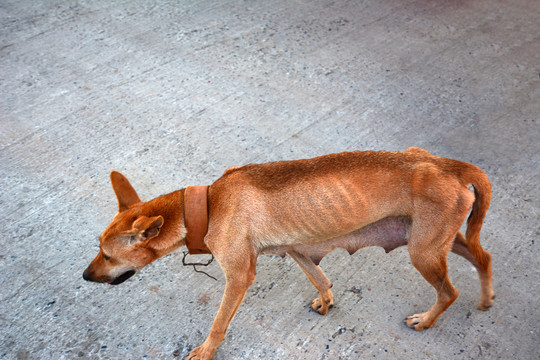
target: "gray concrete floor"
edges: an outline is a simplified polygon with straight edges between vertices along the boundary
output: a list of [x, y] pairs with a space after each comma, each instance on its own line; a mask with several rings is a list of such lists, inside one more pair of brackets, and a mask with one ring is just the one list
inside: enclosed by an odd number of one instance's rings
[[2, 234], [0, 252], [0, 357], [8, 359], [110, 358], [149, 359], [184, 357], [205, 339], [220, 301], [225, 282], [216, 263], [207, 270], [219, 279], [218, 283], [181, 265], [181, 251], [146, 267], [139, 275], [117, 288], [82, 282], [81, 273], [98, 249], [97, 238], [117, 209], [107, 176], [112, 169], [124, 171], [145, 200], [188, 185], [212, 183], [228, 166], [282, 159], [294, 159], [353, 149], [403, 150], [414, 144], [435, 153], [480, 165], [493, 182], [493, 200], [482, 234], [483, 245], [493, 254], [496, 303], [488, 313], [475, 310], [480, 287], [474, 269], [460, 257], [449, 256], [450, 276], [461, 295], [432, 328], [419, 334], [402, 323], [407, 315], [427, 309], [434, 301], [434, 291], [411, 265], [405, 247], [386, 255], [381, 248], [364, 249], [351, 257], [341, 250], [331, 254], [320, 264], [334, 284], [336, 306], [325, 318], [308, 309], [316, 291], [290, 258], [260, 257], [258, 275], [216, 355], [215, 359], [397, 359], [538, 359], [540, 354], [539, 267], [540, 3], [534, 0], [490, 1], [372, 0], [366, 1], [37, 1], [1, 0], [0, 7], [0, 213]]

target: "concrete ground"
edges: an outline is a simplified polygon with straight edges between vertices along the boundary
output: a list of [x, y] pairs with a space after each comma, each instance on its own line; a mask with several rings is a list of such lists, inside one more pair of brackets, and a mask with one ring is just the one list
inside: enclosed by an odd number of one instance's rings
[[181, 250], [154, 263], [126, 283], [116, 287], [83, 282], [82, 272], [98, 251], [98, 236], [116, 212], [116, 201], [107, 177], [112, 169], [125, 173], [145, 200], [188, 185], [212, 183], [228, 166], [282, 159], [294, 159], [353, 149], [405, 150], [409, 146], [421, 146], [435, 154], [475, 163], [487, 173], [493, 183], [493, 201], [482, 232], [482, 243], [492, 254], [496, 303], [488, 313], [475, 309], [480, 287], [473, 266], [453, 255], [449, 256], [450, 277], [461, 295], [431, 329], [419, 333], [406, 327], [404, 317], [431, 307], [436, 294], [410, 263], [406, 247], [386, 255], [381, 248], [364, 249], [352, 256], [339, 249], [320, 263], [334, 285], [336, 305], [324, 318], [308, 309], [316, 291], [291, 258], [260, 257], [257, 276], [214, 359], [539, 359], [540, 350], [539, 276], [540, 4], [534, 0], [494, 1], [369, 0], [365, 1], [35, 1], [1, 0], [0, 7], [0, 213], [2, 234], [0, 244], [0, 357], [8, 359], [154, 359], [183, 358], [207, 337], [225, 285], [217, 263], [206, 269], [218, 282], [181, 265]]

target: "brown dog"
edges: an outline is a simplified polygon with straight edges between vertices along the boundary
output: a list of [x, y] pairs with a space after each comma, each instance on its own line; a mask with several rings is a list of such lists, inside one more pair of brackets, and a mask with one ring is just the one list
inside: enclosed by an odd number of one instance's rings
[[[411, 148], [404, 152], [353, 152], [334, 154], [305, 160], [278, 162], [232, 168], [207, 189], [207, 198], [187, 194], [186, 188], [143, 203], [126, 178], [118, 172], [111, 172], [111, 181], [119, 203], [119, 211], [100, 237], [100, 252], [82, 275], [86, 280], [119, 284], [153, 261], [184, 245], [191, 234], [205, 239], [198, 247], [212, 253], [220, 264], [226, 279], [225, 293], [208, 338], [190, 353], [187, 359], [210, 359], [225, 335], [227, 328], [255, 277], [256, 258], [260, 254], [290, 255], [301, 267], [321, 295], [312, 302], [312, 308], [324, 315], [333, 303], [331, 284], [317, 264], [326, 254], [340, 246], [352, 253], [365, 246], [381, 246], [388, 252], [407, 243], [412, 263], [437, 292], [436, 303], [426, 312], [410, 316], [405, 320], [408, 326], [417, 330], [432, 326], [437, 319], [457, 298], [458, 292], [448, 279], [446, 257], [450, 250], [468, 259], [478, 270], [482, 292], [477, 308], [485, 310], [492, 305], [494, 294], [491, 284], [491, 255], [480, 246], [480, 229], [490, 203], [491, 185], [486, 175], [474, 165], [454, 160], [434, 156], [420, 148]], [[471, 209], [465, 238], [458, 230]], [[202, 203], [202, 210], [195, 205], [187, 205], [191, 203]], [[201, 235], [195, 235], [201, 228], [199, 220], [203, 222]], [[208, 219], [208, 233], [204, 223]], [[468, 188], [472, 184], [474, 193]]]

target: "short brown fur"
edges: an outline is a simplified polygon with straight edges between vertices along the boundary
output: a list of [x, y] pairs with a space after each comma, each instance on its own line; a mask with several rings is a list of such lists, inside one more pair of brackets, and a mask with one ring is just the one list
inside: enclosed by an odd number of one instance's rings
[[[491, 283], [491, 255], [480, 246], [480, 230], [490, 202], [491, 186], [486, 175], [472, 164], [434, 156], [422, 149], [411, 148], [404, 152], [351, 152], [328, 155], [311, 159], [242, 166], [230, 169], [208, 189], [209, 229], [204, 241], [221, 266], [226, 279], [225, 294], [208, 338], [202, 345], [192, 350], [187, 359], [210, 359], [225, 335], [227, 328], [255, 277], [257, 256], [261, 254], [290, 255], [301, 267], [321, 295], [312, 302], [312, 309], [325, 315], [333, 303], [332, 285], [318, 265], [321, 259], [336, 247], [345, 248], [350, 254], [365, 246], [381, 246], [388, 252], [399, 246], [408, 245], [412, 263], [437, 292], [437, 301], [427, 312], [412, 315], [405, 319], [407, 326], [419, 330], [430, 327], [459, 295], [447, 276], [446, 253], [453, 251], [470, 261], [478, 270], [482, 290], [478, 308], [485, 311], [492, 305], [494, 294]], [[86, 280], [116, 284], [121, 283], [154, 260], [184, 245], [186, 233], [183, 210], [183, 189], [143, 203], [127, 179], [119, 172], [111, 172], [111, 181], [119, 203], [119, 212], [100, 237], [100, 251], [82, 275]], [[458, 231], [470, 211], [466, 238]], [[469, 190], [469, 185], [473, 185], [474, 193]]]

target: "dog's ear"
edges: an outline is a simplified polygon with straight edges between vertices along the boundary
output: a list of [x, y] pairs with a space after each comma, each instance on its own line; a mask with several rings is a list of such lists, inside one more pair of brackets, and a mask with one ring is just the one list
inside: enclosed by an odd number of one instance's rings
[[162, 216], [151, 217], [141, 216], [133, 222], [131, 231], [130, 232], [134, 238], [133, 237], [133, 241], [144, 241], [158, 236], [161, 228], [163, 226], [164, 220]]
[[133, 204], [137, 203], [141, 201], [138, 196], [136, 192], [131, 185], [126, 177], [119, 172], [113, 170], [110, 175], [111, 183], [117, 198], [119, 206], [119, 212], [125, 211]]

